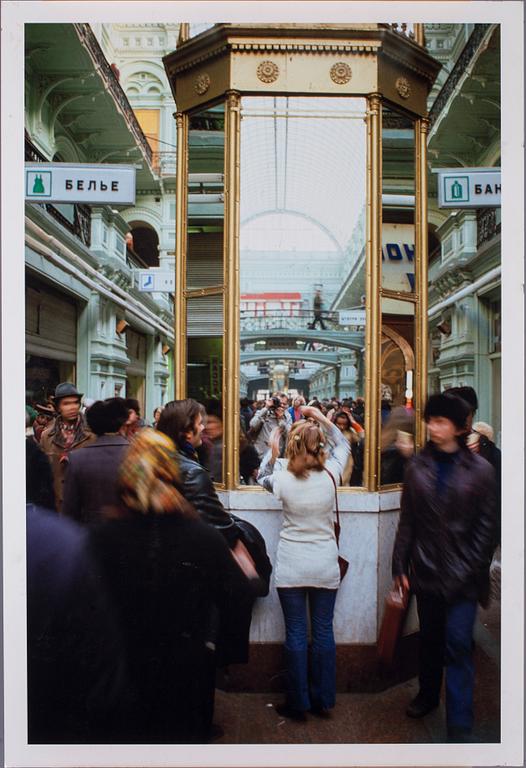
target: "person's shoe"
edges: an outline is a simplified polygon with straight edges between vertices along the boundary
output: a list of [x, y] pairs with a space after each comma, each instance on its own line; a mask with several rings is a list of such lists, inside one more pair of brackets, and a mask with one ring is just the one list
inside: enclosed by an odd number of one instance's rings
[[283, 717], [293, 720], [297, 722], [304, 722], [307, 720], [307, 716], [305, 712], [294, 708], [287, 704], [282, 704], [280, 705], [276, 705], [274, 708], [277, 714]]
[[457, 726], [448, 726], [448, 732], [447, 741], [450, 743], [472, 743], [473, 741], [472, 733], [470, 729], [465, 728]]
[[321, 718], [326, 719], [330, 719], [332, 716], [331, 711], [328, 709], [318, 705], [316, 705], [311, 707], [310, 712], [314, 715]]
[[438, 701], [431, 701], [418, 694], [409, 704], [406, 710], [406, 716], [413, 718], [420, 718], [425, 716], [438, 707], [439, 703]]

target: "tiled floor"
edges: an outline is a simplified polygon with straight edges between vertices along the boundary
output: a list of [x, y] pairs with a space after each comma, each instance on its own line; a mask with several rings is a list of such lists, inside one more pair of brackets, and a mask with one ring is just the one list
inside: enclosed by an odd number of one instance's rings
[[[265, 693], [230, 693], [218, 690], [216, 694], [215, 722], [223, 728], [225, 734], [214, 743], [233, 744], [276, 744], [397, 743], [441, 743], [446, 741], [445, 712], [443, 702], [437, 710], [421, 720], [412, 720], [405, 715], [405, 708], [417, 691], [417, 680], [413, 679], [381, 693], [367, 694], [339, 694], [331, 719], [325, 720], [309, 715], [307, 723], [297, 723], [279, 717], [273, 707], [283, 699], [280, 695]], [[475, 713], [476, 722], [473, 739], [476, 743], [498, 742], [500, 738], [500, 606], [495, 602], [488, 612], [480, 612], [475, 634], [476, 642], [475, 658], [476, 670]]]

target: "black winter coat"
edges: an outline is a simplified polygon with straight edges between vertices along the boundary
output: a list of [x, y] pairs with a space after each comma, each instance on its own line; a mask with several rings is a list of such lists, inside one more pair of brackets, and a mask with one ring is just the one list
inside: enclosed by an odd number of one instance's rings
[[401, 505], [401, 513], [393, 552], [392, 571], [394, 577], [404, 574], [408, 574], [412, 590], [416, 593], [440, 596], [449, 601], [464, 598], [487, 602], [489, 589], [489, 567], [493, 552], [496, 523], [495, 502], [496, 483], [493, 470], [488, 462], [462, 446], [458, 452], [444, 493], [439, 497], [437, 493], [437, 465], [432, 444], [428, 443], [418, 456], [411, 460], [406, 469]]
[[143, 515], [133, 518], [110, 521], [92, 529], [92, 534], [105, 579], [124, 638], [123, 657], [127, 661], [130, 677], [137, 692], [137, 700], [129, 711], [127, 731], [119, 736], [126, 743], [202, 743], [208, 738], [212, 711], [215, 662], [209, 616], [214, 613], [221, 619], [231, 606], [251, 599], [249, 582], [235, 563], [223, 538], [199, 519], [186, 519], [176, 515]]
[[183, 491], [185, 498], [192, 503], [203, 521], [217, 529], [225, 538], [231, 547], [240, 536], [234, 521], [230, 515], [224, 508], [216, 493], [210, 474], [200, 463], [183, 452], [178, 450], [178, 461], [182, 477]]

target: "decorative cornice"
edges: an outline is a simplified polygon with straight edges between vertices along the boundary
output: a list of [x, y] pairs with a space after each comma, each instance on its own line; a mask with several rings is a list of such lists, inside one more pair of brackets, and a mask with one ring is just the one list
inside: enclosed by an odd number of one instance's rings
[[128, 290], [132, 287], [133, 279], [129, 269], [123, 265], [116, 266], [109, 263], [104, 263], [100, 265], [100, 272], [106, 277], [114, 282], [119, 287]]
[[464, 267], [461, 267], [453, 271], [449, 269], [448, 271], [434, 279], [433, 284], [434, 291], [437, 293], [439, 298], [443, 299], [447, 297], [451, 294], [465, 285], [469, 285], [473, 279], [471, 270]]
[[369, 42], [361, 41], [354, 43], [328, 43], [252, 41], [238, 42], [226, 43], [183, 62], [178, 65], [169, 65], [168, 70], [169, 76], [174, 76], [193, 68], [211, 59], [219, 57], [228, 51], [244, 54], [249, 53], [284, 54], [291, 52], [298, 52], [310, 54], [338, 54], [347, 53], [376, 54], [381, 47], [381, 43], [374, 41]]
[[434, 102], [429, 115], [432, 126], [448, 102], [460, 80], [465, 74], [467, 68], [488, 31], [491, 26], [490, 24], [477, 24], [455, 64], [450, 74], [443, 85]]
[[93, 33], [89, 24], [83, 23], [76, 23], [74, 27], [82, 44], [90, 55], [107, 89], [113, 97], [125, 116], [128, 126], [143, 154], [151, 167], [152, 163], [152, 150], [139, 124], [126, 95], [104, 55], [96, 38]]

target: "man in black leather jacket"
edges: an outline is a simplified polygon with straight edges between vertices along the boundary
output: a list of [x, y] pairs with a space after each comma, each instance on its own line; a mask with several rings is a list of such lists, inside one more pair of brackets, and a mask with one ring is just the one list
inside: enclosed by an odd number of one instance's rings
[[446, 713], [449, 742], [470, 741], [473, 724], [473, 700], [474, 670], [472, 656], [472, 639], [478, 601], [486, 599], [495, 532], [495, 476], [490, 464], [465, 446], [465, 425], [470, 410], [464, 400], [448, 394], [430, 396], [424, 412], [430, 439], [419, 455], [412, 460], [406, 471], [401, 504], [401, 514], [393, 552], [392, 569], [395, 589], [412, 589], [416, 595], [420, 627], [419, 692], [406, 711], [409, 717], [422, 717], [438, 706], [444, 662], [446, 667]]
[[202, 443], [202, 433], [205, 427], [206, 412], [203, 405], [192, 399], [169, 402], [164, 408], [158, 423], [158, 430], [168, 435], [174, 442], [177, 448], [185, 498], [192, 503], [204, 521], [216, 528], [224, 537], [231, 548], [240, 536], [233, 519], [223, 506], [215, 490], [210, 474], [207, 469], [200, 464], [196, 450]]

